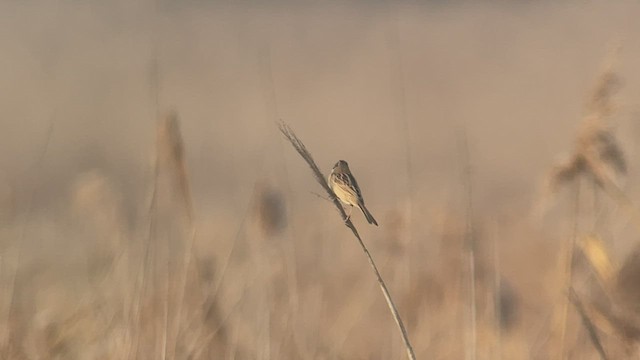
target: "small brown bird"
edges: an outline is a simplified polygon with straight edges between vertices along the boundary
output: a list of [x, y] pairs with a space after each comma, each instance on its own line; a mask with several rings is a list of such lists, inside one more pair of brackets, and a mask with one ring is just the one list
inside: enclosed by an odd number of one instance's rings
[[[355, 179], [350, 170], [347, 162], [343, 160], [339, 160], [333, 168], [328, 180], [329, 185], [341, 202], [348, 205], [353, 209], [353, 206], [357, 206], [360, 208], [369, 224], [373, 224], [378, 226], [377, 222], [365, 206], [363, 198], [359, 187]], [[351, 211], [347, 218], [348, 219], [351, 215]]]

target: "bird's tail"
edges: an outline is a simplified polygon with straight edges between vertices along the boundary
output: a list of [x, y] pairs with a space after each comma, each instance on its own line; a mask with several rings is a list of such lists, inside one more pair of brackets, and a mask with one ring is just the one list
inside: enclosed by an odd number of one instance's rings
[[371, 213], [370, 213], [364, 205], [365, 204], [360, 204], [359, 207], [360, 208], [369, 224], [373, 224], [377, 226], [378, 226], [378, 224]]

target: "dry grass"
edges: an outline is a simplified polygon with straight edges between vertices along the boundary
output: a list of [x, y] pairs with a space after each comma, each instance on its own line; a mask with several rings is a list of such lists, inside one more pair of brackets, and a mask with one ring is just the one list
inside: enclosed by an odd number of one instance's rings
[[569, 158], [555, 165], [548, 175], [546, 188], [548, 194], [555, 194], [564, 185], [570, 183], [580, 176], [586, 176], [600, 187], [604, 187], [611, 183], [619, 187], [622, 179], [627, 173], [627, 166], [624, 154], [613, 132], [610, 122], [614, 110], [613, 97], [620, 88], [620, 79], [613, 69], [613, 65], [609, 62], [598, 79], [595, 87], [586, 106], [586, 113], [578, 130], [573, 153]]
[[[558, 337], [558, 351], [564, 359], [569, 356], [567, 333], [571, 327], [571, 319], [568, 314], [568, 302], [573, 304], [594, 348], [602, 359], [610, 358], [608, 352], [616, 352], [617, 348], [605, 349], [600, 338], [600, 333], [603, 328], [621, 334], [628, 339], [634, 338], [634, 326], [630, 324], [633, 314], [620, 309], [620, 288], [614, 279], [622, 277], [622, 269], [618, 271], [604, 241], [598, 234], [582, 234], [586, 231], [579, 225], [583, 215], [584, 188], [579, 180], [583, 178], [593, 185], [593, 198], [597, 199], [598, 188], [603, 190], [616, 205], [626, 211], [633, 219], [637, 226], [639, 218], [637, 209], [622, 189], [622, 180], [627, 174], [627, 165], [625, 155], [616, 138], [609, 123], [614, 112], [613, 97], [619, 89], [620, 81], [610, 61], [600, 76], [586, 108], [586, 114], [576, 136], [574, 151], [569, 159], [554, 166], [547, 177], [545, 197], [555, 197], [561, 187], [571, 183], [575, 191], [572, 235], [567, 237], [561, 269], [564, 287], [568, 293], [566, 300], [560, 302], [556, 308], [556, 326]], [[591, 295], [599, 305], [585, 304], [574, 287], [578, 275], [576, 271], [579, 255], [577, 251], [578, 246], [594, 273], [599, 295]], [[596, 203], [591, 210], [600, 217], [605, 208]], [[636, 287], [627, 283], [630, 290]]]
[[177, 194], [183, 203], [184, 209], [189, 221], [193, 221], [193, 213], [192, 198], [185, 160], [185, 152], [177, 112], [173, 110], [166, 114], [164, 118], [158, 121], [156, 145], [156, 173], [165, 171], [169, 173], [170, 179], [177, 190]]
[[[606, 66], [584, 105], [579, 94], [594, 71], [604, 37], [637, 12], [637, 5], [509, 4], [438, 4], [402, 4], [389, 16], [390, 4], [306, 7], [244, 4], [224, 6], [207, 2], [156, 2], [152, 30], [146, 20], [152, 13], [144, 2], [35, 5], [19, 2], [0, 2], [4, 85], [0, 122], [0, 359], [406, 359], [408, 350], [376, 281], [383, 277], [417, 359], [635, 359], [640, 353], [640, 258], [636, 233], [627, 224], [638, 202], [638, 174], [634, 162], [632, 122], [616, 109], [615, 98], [637, 98], [636, 47], [624, 55], [628, 67]], [[367, 242], [357, 243], [327, 200], [317, 197], [307, 169], [270, 120], [280, 117], [293, 124], [315, 156], [314, 174], [321, 185], [335, 158], [345, 158], [358, 167], [358, 180], [381, 223], [380, 228], [361, 226], [361, 216], [346, 223]], [[546, 190], [554, 204], [541, 225], [528, 217], [534, 179], [552, 162], [551, 154], [568, 147], [572, 154], [550, 172]], [[174, 102], [181, 111], [150, 119], [147, 62], [150, 50], [156, 55], [156, 82], [162, 74], [162, 99]], [[49, 147], [40, 122], [54, 104], [59, 113]], [[465, 123], [470, 147], [457, 151], [456, 122]], [[261, 79], [261, 49], [269, 49], [269, 80]], [[572, 115], [584, 108], [584, 116], [571, 144]], [[361, 243], [375, 263], [378, 278], [364, 263]], [[637, 22], [628, 21], [625, 28], [636, 34]], [[158, 46], [148, 46], [151, 31]], [[558, 326], [562, 306], [567, 317]]]
[[[291, 217], [285, 207], [285, 195], [273, 185], [258, 184], [246, 205], [245, 219], [232, 219], [218, 213], [210, 224], [197, 222], [190, 224], [180, 178], [189, 179], [185, 162], [176, 163], [177, 157], [159, 157], [157, 179], [148, 186], [156, 188], [157, 200], [150, 214], [128, 221], [123, 196], [117, 184], [103, 172], [95, 170], [78, 176], [70, 189], [68, 214], [79, 227], [72, 227], [80, 239], [94, 239], [80, 253], [71, 276], [79, 278], [71, 283], [60, 268], [37, 267], [24, 271], [18, 294], [20, 307], [10, 327], [10, 347], [3, 352], [14, 358], [145, 358], [203, 359], [210, 358], [246, 359], [271, 358], [399, 358], [398, 346], [393, 344], [396, 336], [372, 284], [335, 235], [320, 230], [333, 220], [321, 215], [311, 233], [296, 222], [298, 236], [291, 236]], [[392, 264], [405, 258], [407, 250], [400, 241], [407, 226], [401, 210], [385, 215], [382, 239], [372, 239], [372, 250], [380, 254], [379, 272], [389, 274], [390, 291], [397, 296], [399, 309], [407, 318], [407, 332], [417, 339], [416, 358], [462, 358], [466, 352], [457, 345], [468, 324], [463, 311], [468, 308], [469, 288], [465, 284], [467, 261], [469, 216], [447, 210], [443, 205], [417, 233], [428, 232], [441, 244], [423, 253], [433, 253], [428, 262], [412, 264], [409, 289], [393, 292], [395, 281], [402, 279], [402, 273], [394, 274]], [[500, 273], [522, 267], [522, 258], [539, 264], [550, 255], [525, 249], [515, 250], [493, 243], [532, 230], [523, 225], [494, 225], [489, 232], [481, 227], [473, 229], [475, 248], [477, 358], [527, 358], [553, 352], [539, 336], [550, 325], [534, 314], [549, 312], [552, 303], [533, 295], [548, 285], [548, 274], [538, 272], [533, 280], [526, 272], [506, 279]], [[633, 275], [610, 275], [618, 269], [599, 243], [584, 241], [581, 247], [606, 282], [630, 289]], [[633, 339], [633, 328], [619, 320], [629, 318], [600, 311], [596, 303], [583, 300], [585, 312], [601, 333], [603, 317], [611, 329]], [[577, 357], [596, 351], [590, 346], [572, 354]], [[70, 294], [78, 294], [77, 306], [69, 307]], [[609, 354], [612, 344], [607, 334], [604, 347]], [[289, 243], [296, 242], [298, 251], [288, 252]], [[146, 220], [151, 220], [152, 233], [146, 234]], [[317, 199], [309, 193], [308, 202]]]

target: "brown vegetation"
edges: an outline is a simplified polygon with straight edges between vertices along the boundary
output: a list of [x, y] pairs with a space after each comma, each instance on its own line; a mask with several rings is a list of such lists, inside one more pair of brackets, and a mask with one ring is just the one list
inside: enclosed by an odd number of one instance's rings
[[[631, 41], [640, 30], [638, 3], [560, 5], [553, 2], [498, 4], [329, 2], [321, 4], [142, 1], [34, 2], [0, 2], [0, 90], [0, 325], [0, 359], [406, 359], [413, 351], [417, 359], [636, 359], [640, 351], [640, 254], [637, 231], [630, 224], [640, 225], [637, 153], [637, 120], [629, 116], [640, 97], [639, 46]], [[318, 182], [338, 159], [348, 159], [381, 227], [364, 227], [359, 215], [347, 222], [361, 239], [360, 246], [313, 179], [273, 122], [280, 119], [291, 125], [313, 153]], [[611, 38], [620, 37], [626, 48], [601, 69], [594, 88], [589, 87]], [[536, 223], [528, 212], [541, 198], [532, 191], [545, 173], [543, 204]], [[384, 282], [382, 297], [363, 250]], [[570, 149], [567, 160], [552, 166], [555, 154]]]

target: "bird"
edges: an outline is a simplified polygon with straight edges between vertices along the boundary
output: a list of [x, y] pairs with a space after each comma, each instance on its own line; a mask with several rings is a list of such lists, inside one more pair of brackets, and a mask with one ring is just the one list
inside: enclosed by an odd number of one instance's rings
[[[328, 178], [329, 185], [339, 200], [343, 203], [351, 206], [351, 210], [356, 206], [360, 208], [369, 224], [373, 224], [377, 226], [379, 225], [366, 207], [359, 187], [356, 180], [350, 170], [347, 162], [343, 160], [339, 160], [334, 166]], [[347, 220], [351, 217], [351, 211], [347, 218]]]

